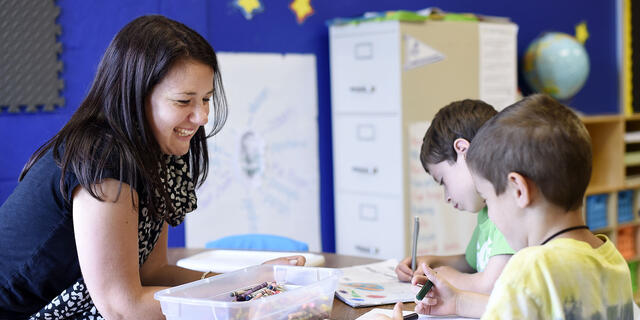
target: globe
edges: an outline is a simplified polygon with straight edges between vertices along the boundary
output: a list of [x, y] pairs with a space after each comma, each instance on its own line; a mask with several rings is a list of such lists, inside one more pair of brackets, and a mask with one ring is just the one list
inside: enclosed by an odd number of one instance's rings
[[583, 86], [589, 74], [590, 67], [588, 54], [581, 43], [577, 41], [574, 37], [564, 33], [550, 32], [537, 37], [528, 47], [525, 54], [523, 68], [526, 82], [534, 91], [547, 94], [559, 100], [565, 100], [574, 96]]

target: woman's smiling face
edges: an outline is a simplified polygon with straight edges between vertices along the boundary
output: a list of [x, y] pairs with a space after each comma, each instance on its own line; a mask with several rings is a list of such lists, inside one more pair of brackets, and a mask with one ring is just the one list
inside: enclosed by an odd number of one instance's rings
[[190, 140], [199, 128], [207, 123], [209, 111], [209, 102], [213, 93], [213, 81], [214, 73], [212, 67], [194, 60], [186, 59], [177, 61], [169, 70], [164, 78], [152, 89], [145, 106], [147, 119], [154, 136], [163, 153], [173, 155], [184, 155], [189, 151]]

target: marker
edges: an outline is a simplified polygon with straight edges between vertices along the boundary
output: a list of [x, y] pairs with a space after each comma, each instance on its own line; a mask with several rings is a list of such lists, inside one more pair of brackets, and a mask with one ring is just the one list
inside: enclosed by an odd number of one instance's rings
[[416, 296], [417, 301], [418, 300], [422, 300], [425, 296], [430, 290], [432, 288], [433, 284], [430, 280], [427, 280], [427, 281], [422, 287]]
[[410, 313], [412, 314], [408, 314], [403, 316], [403, 320], [417, 320], [419, 317], [420, 316], [416, 313]]
[[417, 254], [417, 245], [419, 229], [419, 217], [415, 215], [414, 219], [413, 238], [412, 246], [412, 250], [411, 267], [412, 271], [415, 271], [417, 266], [416, 256]]

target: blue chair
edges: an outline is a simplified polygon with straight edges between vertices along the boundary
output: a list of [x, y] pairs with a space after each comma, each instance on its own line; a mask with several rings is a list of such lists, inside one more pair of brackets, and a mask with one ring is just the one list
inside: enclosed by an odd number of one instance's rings
[[204, 244], [206, 248], [217, 249], [240, 249], [249, 250], [272, 251], [289, 251], [304, 252], [309, 251], [308, 244], [287, 237], [267, 234], [246, 234], [242, 235], [236, 235], [224, 237]]

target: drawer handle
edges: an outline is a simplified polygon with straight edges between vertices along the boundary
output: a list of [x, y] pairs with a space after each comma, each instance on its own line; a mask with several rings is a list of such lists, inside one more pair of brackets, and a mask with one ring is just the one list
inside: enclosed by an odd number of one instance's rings
[[376, 137], [376, 127], [372, 124], [358, 124], [356, 130], [356, 136], [358, 140], [363, 141], [374, 141]]
[[378, 173], [378, 171], [377, 167], [370, 168], [366, 167], [353, 166], [352, 169], [353, 171], [358, 173], [365, 174], [374, 175]]
[[373, 44], [370, 42], [365, 42], [363, 43], [357, 43], [354, 48], [354, 56], [356, 60], [367, 60], [373, 58]]
[[354, 93], [358, 93], [371, 94], [375, 92], [375, 86], [371, 85], [372, 86], [367, 86], [364, 85], [360, 86], [351, 86], [349, 87], [350, 91]]
[[365, 203], [361, 203], [359, 206], [358, 211], [358, 215], [360, 219], [360, 220], [369, 221], [377, 221], [378, 219], [378, 208], [376, 205], [372, 204]]
[[379, 248], [375, 247], [370, 247], [366, 246], [356, 245], [355, 248], [357, 251], [368, 254], [373, 255], [377, 255], [379, 252]]

